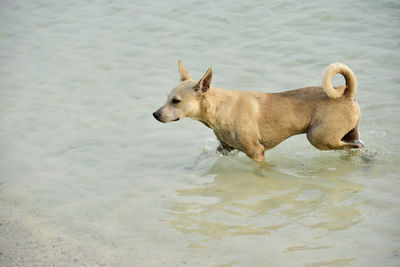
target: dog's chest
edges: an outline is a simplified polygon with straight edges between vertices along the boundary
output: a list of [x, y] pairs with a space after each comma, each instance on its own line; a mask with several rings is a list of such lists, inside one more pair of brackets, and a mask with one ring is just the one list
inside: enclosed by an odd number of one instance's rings
[[238, 144], [237, 143], [237, 137], [235, 133], [235, 132], [225, 128], [226, 129], [221, 128], [223, 129], [214, 129], [214, 133], [219, 141], [229, 145], [236, 148]]

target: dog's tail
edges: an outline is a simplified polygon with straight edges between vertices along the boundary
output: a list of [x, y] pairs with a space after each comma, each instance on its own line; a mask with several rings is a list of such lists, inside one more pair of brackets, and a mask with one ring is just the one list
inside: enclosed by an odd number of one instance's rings
[[[337, 62], [329, 65], [324, 72], [322, 80], [322, 86], [325, 93], [331, 98], [338, 98], [344, 94], [350, 98], [354, 98], [356, 92], [357, 86], [357, 82], [356, 78], [354, 74], [350, 68], [344, 64]], [[346, 86], [340, 86], [337, 88], [332, 87], [332, 77], [337, 74], [342, 74], [344, 77], [346, 82]]]

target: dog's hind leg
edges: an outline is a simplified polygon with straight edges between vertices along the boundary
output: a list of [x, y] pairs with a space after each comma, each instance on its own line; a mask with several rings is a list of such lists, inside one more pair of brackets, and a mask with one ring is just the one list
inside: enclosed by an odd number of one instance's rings
[[313, 146], [321, 150], [349, 149], [354, 148], [361, 148], [363, 147], [362, 143], [358, 141], [359, 134], [357, 126], [342, 137], [343, 135], [339, 134], [335, 134], [335, 131], [325, 127], [321, 126], [312, 128], [307, 131], [307, 138]]
[[359, 128], [358, 125], [357, 126], [347, 133], [341, 140], [345, 142], [352, 143], [361, 144], [362, 148], [363, 146], [363, 141], [360, 140]]
[[357, 139], [359, 139], [359, 133], [358, 124], [357, 126], [344, 135], [342, 139], [340, 140], [347, 142], [353, 142]]

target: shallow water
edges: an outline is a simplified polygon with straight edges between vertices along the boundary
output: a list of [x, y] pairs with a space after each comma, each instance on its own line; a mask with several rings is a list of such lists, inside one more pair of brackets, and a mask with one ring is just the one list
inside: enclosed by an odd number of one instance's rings
[[[4, 265], [90, 265], [179, 266], [183, 265], [218, 266], [400, 266], [400, 202], [399, 198], [400, 120], [400, 72], [400, 5], [394, 1], [349, 1], [345, 3], [328, 3], [324, 1], [220, 1], [214, 4], [195, 1], [109, 1], [65, 1], [2, 1], [0, 9], [0, 194], [0, 262]], [[217, 145], [212, 132], [202, 124], [188, 119], [168, 124], [160, 124], [150, 114], [166, 101], [166, 95], [178, 82], [177, 59], [182, 59], [194, 79], [200, 78], [209, 66], [213, 68], [213, 84], [219, 87], [273, 92], [320, 84], [321, 73], [330, 62], [339, 61], [349, 65], [356, 74], [359, 84], [357, 96], [362, 111], [361, 134], [367, 148], [360, 152], [323, 152], [312, 147], [303, 135], [291, 138], [265, 154], [268, 166], [259, 168], [241, 153], [222, 157], [214, 153]]]

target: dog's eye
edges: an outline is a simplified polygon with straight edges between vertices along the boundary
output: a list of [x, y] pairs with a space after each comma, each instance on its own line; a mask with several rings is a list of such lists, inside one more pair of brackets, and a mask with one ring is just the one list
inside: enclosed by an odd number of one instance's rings
[[181, 101], [175, 98], [173, 99], [172, 100], [172, 104], [177, 104]]

